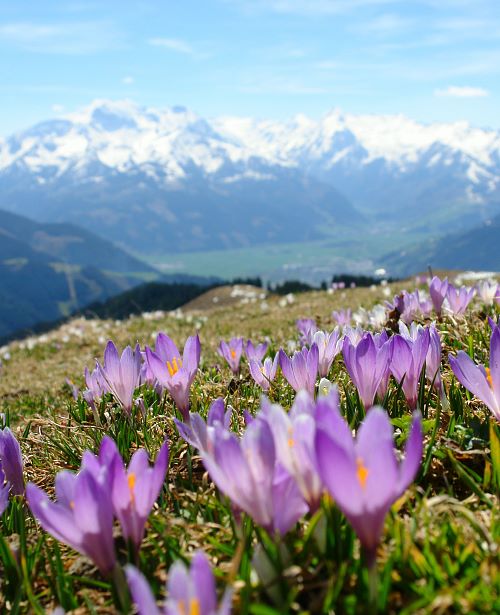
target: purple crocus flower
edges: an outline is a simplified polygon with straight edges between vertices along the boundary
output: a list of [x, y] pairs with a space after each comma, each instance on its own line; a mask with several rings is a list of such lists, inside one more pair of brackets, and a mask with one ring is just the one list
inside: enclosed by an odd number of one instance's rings
[[406, 291], [402, 291], [399, 295], [395, 296], [392, 304], [386, 304], [389, 310], [394, 310], [399, 314], [399, 318], [404, 322], [408, 324], [423, 314], [430, 309], [430, 303], [421, 300], [418, 289], [410, 294]]
[[349, 339], [353, 345], [357, 345], [363, 338], [366, 332], [361, 326], [357, 325], [356, 327], [346, 326], [344, 327], [343, 332], [344, 337]]
[[313, 336], [313, 343], [317, 345], [319, 354], [318, 369], [320, 377], [326, 377], [330, 370], [334, 360], [341, 350], [342, 346], [342, 341], [339, 327], [336, 327], [333, 331], [329, 333], [322, 331], [317, 331]]
[[449, 359], [450, 365], [455, 375], [459, 382], [485, 404], [491, 411], [497, 420], [500, 421], [500, 327], [496, 326], [493, 330], [490, 340], [490, 367], [486, 368], [482, 365], [476, 365], [468, 355], [463, 351], [459, 351], [456, 357], [450, 356]]
[[6, 509], [9, 503], [10, 483], [6, 481], [5, 473], [3, 471], [1, 461], [0, 464], [0, 517]]
[[215, 429], [217, 425], [221, 426], [224, 430], [229, 430], [233, 409], [230, 405], [226, 411], [223, 398], [217, 398], [211, 405], [209, 409], [206, 423], [199, 413], [190, 413], [190, 423], [185, 423], [174, 418], [175, 423], [182, 438], [192, 446], [203, 452], [211, 454], [213, 451], [213, 437]]
[[142, 361], [139, 344], [134, 351], [129, 345], [125, 348], [120, 357], [114, 343], [110, 340], [107, 344], [104, 354], [104, 363], [102, 366], [97, 362], [97, 366], [102, 377], [108, 386], [115, 399], [119, 402], [126, 414], [130, 416], [133, 405], [133, 397], [135, 390], [140, 382], [141, 365]]
[[86, 366], [84, 372], [86, 388], [82, 393], [83, 397], [91, 409], [95, 411], [96, 409], [96, 403], [97, 405], [106, 393], [110, 392], [110, 388], [103, 377], [99, 368], [97, 366], [91, 373]]
[[433, 305], [437, 315], [440, 316], [441, 314], [442, 306], [448, 290], [449, 283], [447, 278], [441, 280], [438, 276], [434, 276], [431, 281], [429, 285], [429, 291]]
[[355, 346], [348, 337], [344, 338], [343, 349], [342, 349], [344, 361], [348, 372], [353, 382], [357, 389], [362, 402], [367, 411], [373, 405], [378, 388], [387, 372], [387, 367], [391, 359], [391, 347], [389, 342], [382, 343], [378, 348], [373, 337], [370, 333], [366, 333], [360, 342]]
[[310, 346], [313, 342], [313, 336], [317, 329], [317, 325], [315, 319], [306, 318], [296, 320], [296, 326], [300, 334], [299, 339], [301, 345]]
[[264, 398], [262, 406], [262, 415], [268, 423], [273, 434], [277, 458], [279, 462], [295, 480], [299, 489], [309, 506], [312, 513], [318, 509], [323, 489], [323, 484], [317, 471], [315, 459], [315, 438], [317, 417], [338, 408], [339, 401], [337, 392], [334, 388], [328, 395], [319, 397], [317, 402], [305, 391], [300, 391], [297, 395], [290, 412], [286, 412], [279, 404], [271, 404]]
[[404, 290], [398, 295], [394, 297], [392, 304], [386, 302], [386, 307], [390, 310], [396, 310], [399, 314], [400, 319], [407, 324], [410, 324], [412, 321], [421, 316], [428, 316], [432, 310], [432, 304], [431, 300], [422, 295], [420, 291], [417, 289], [410, 293]]
[[55, 480], [56, 502], [51, 501], [44, 491], [32, 483], [27, 483], [26, 492], [29, 507], [41, 526], [55, 538], [90, 558], [105, 576], [110, 576], [115, 566], [115, 555], [113, 535], [113, 507], [107, 474], [103, 467], [97, 476], [90, 469], [84, 468], [77, 474], [64, 470], [58, 473]]
[[264, 357], [267, 351], [269, 345], [266, 341], [256, 346], [255, 347], [251, 340], [248, 340], [244, 348], [245, 354], [249, 362], [254, 361], [260, 363]]
[[336, 311], [332, 311], [332, 318], [336, 321], [338, 325], [343, 326], [350, 325], [351, 320], [352, 316], [352, 312], [350, 308]]
[[500, 287], [497, 282], [486, 280], [482, 280], [476, 284], [476, 289], [478, 295], [484, 303], [488, 305], [492, 305], [495, 298]]
[[6, 480], [10, 483], [12, 495], [23, 495], [25, 491], [23, 472], [23, 459], [19, 443], [10, 429], [7, 427], [0, 431], [0, 461]]
[[341, 429], [331, 429], [326, 425], [319, 425], [315, 437], [315, 443], [318, 471], [325, 486], [354, 529], [364, 548], [370, 566], [374, 564], [376, 550], [382, 535], [385, 516], [391, 506], [405, 491], [414, 479], [420, 464], [423, 446], [421, 419], [418, 413], [414, 414], [412, 426], [406, 446], [404, 460], [399, 462], [394, 450], [393, 429], [386, 412], [381, 407], [373, 407], [367, 415], [358, 431], [356, 439], [352, 437], [348, 425]]
[[221, 341], [217, 350], [219, 355], [226, 360], [234, 375], [239, 374], [241, 356], [243, 352], [243, 338], [239, 337], [233, 337], [229, 342]]
[[430, 343], [430, 332], [427, 327], [426, 329], [416, 329], [415, 339], [408, 339], [400, 335], [396, 335], [391, 338], [392, 352], [392, 358], [390, 366], [391, 372], [398, 383], [402, 383], [402, 389], [406, 399], [411, 409], [416, 409], [418, 402], [418, 385], [420, 374], [425, 363]]
[[165, 479], [168, 464], [169, 452], [168, 443], [164, 442], [158, 454], [155, 464], [150, 466], [148, 453], [143, 449], [137, 450], [132, 456], [128, 468], [126, 468], [114, 440], [107, 435], [102, 440], [98, 458], [88, 451], [84, 453], [82, 467], [87, 468], [97, 476], [106, 471], [108, 487], [110, 491], [114, 513], [120, 523], [124, 538], [132, 543], [137, 552], [143, 539], [147, 520], [152, 508], [158, 497]]
[[310, 349], [304, 348], [300, 351], [296, 351], [291, 358], [287, 356], [282, 348], [279, 352], [279, 361], [284, 376], [292, 388], [297, 392], [301, 390], [305, 390], [314, 395], [316, 380], [318, 375], [319, 359], [319, 350], [317, 345], [313, 343]]
[[464, 286], [460, 287], [459, 289], [450, 284], [449, 284], [446, 297], [449, 309], [454, 315], [463, 315], [474, 296], [475, 292], [475, 288], [468, 288]]
[[[169, 373], [174, 372], [175, 374], [175, 369], [180, 367], [182, 363], [179, 351], [171, 338], [163, 332], [159, 332], [156, 338], [155, 347], [154, 351], [167, 367]], [[152, 386], [159, 397], [163, 397], [164, 388], [155, 376], [151, 368], [147, 359], [147, 354], [146, 350], [143, 354], [144, 363], [141, 374], [141, 381], [147, 385]], [[169, 364], [172, 369], [168, 369]]]
[[189, 422], [189, 398], [190, 388], [198, 370], [201, 348], [198, 335], [189, 337], [185, 344], [182, 359], [175, 343], [163, 333], [162, 338], [158, 335], [156, 346], [157, 352], [152, 351], [149, 347], [146, 347], [146, 354], [148, 363], [157, 381], [168, 390], [182, 415], [184, 422]]
[[167, 602], [161, 610], [157, 606], [152, 591], [145, 577], [133, 565], [127, 565], [125, 569], [127, 580], [134, 602], [140, 615], [230, 615], [231, 607], [232, 591], [226, 591], [219, 607], [217, 607], [217, 596], [214, 576], [207, 556], [202, 551], [197, 551], [194, 555], [189, 569], [180, 561], [175, 562], [169, 570], [167, 589]]
[[285, 534], [307, 510], [307, 506], [302, 497], [293, 478], [277, 463], [273, 436], [268, 423], [264, 420], [257, 418], [248, 425], [241, 439], [234, 434], [219, 427], [214, 431], [213, 454], [202, 453], [202, 460], [211, 478], [220, 490], [229, 497], [234, 506], [250, 515], [255, 522], [271, 533]]
[[[441, 343], [441, 339], [434, 323], [429, 326], [429, 345], [425, 361], [426, 365], [426, 379], [438, 390], [442, 390], [442, 384], [440, 371], [442, 350]], [[405, 324], [400, 322], [399, 327], [400, 334], [406, 339], [413, 343], [417, 340], [419, 336], [423, 334], [424, 328], [420, 324], [412, 323], [409, 329]]]
[[74, 401], [77, 401], [79, 397], [80, 391], [79, 387], [74, 384], [69, 378], [65, 379], [66, 384], [69, 388]]
[[269, 356], [262, 363], [252, 360], [249, 363], [250, 374], [257, 384], [265, 391], [269, 390], [271, 382], [275, 380], [279, 359], [279, 353], [276, 353], [273, 361]]

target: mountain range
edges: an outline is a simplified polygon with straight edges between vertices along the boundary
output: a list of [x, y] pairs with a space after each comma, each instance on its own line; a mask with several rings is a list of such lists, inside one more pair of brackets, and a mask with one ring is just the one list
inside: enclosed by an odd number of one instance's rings
[[139, 107], [129, 102], [96, 101], [85, 109], [63, 119], [47, 121], [0, 141], [0, 206], [45, 221], [74, 222], [138, 252], [184, 251], [242, 247], [259, 243], [305, 241], [331, 234], [340, 228], [370, 224], [408, 228], [417, 226], [436, 233], [459, 230], [491, 218], [500, 211], [500, 132], [472, 127], [465, 123], [422, 125], [401, 116], [358, 116], [332, 111], [317, 121], [300, 115], [287, 122], [230, 117], [205, 119], [179, 106], [161, 110]]
[[423, 232], [435, 236], [462, 231], [493, 219], [500, 211], [500, 131], [477, 128], [461, 123], [423, 125], [401, 116], [356, 116], [333, 110], [317, 121], [300, 115], [287, 122], [231, 117], [205, 119], [180, 106], [164, 109], [143, 108], [126, 101], [96, 101], [83, 110], [60, 119], [47, 121], [0, 141], [0, 207], [46, 222], [73, 222], [135, 253], [152, 254], [231, 249], [262, 244], [314, 241], [350, 232]]

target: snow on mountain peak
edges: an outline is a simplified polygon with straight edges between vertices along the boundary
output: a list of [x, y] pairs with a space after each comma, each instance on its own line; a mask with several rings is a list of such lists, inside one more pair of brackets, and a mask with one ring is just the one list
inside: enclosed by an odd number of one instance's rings
[[141, 107], [129, 100], [117, 101], [98, 99], [82, 109], [56, 120], [45, 122], [0, 142], [0, 171], [14, 164], [23, 164], [37, 175], [49, 167], [56, 177], [72, 169], [78, 169], [81, 175], [86, 164], [96, 161], [121, 173], [137, 167], [168, 182], [175, 182], [186, 177], [193, 165], [209, 176], [228, 166], [228, 177], [243, 175], [250, 169], [250, 176], [256, 178], [260, 175], [251, 169], [251, 160], [258, 159], [265, 166], [278, 165], [284, 167], [320, 165], [327, 171], [339, 163], [366, 166], [378, 159], [402, 172], [426, 159], [427, 166], [448, 165], [459, 159], [467, 165], [466, 177], [475, 186], [488, 177], [489, 185], [497, 185], [500, 156], [500, 132], [472, 127], [466, 122], [422, 124], [401, 115], [353, 115], [334, 108], [317, 121], [299, 113], [288, 121], [259, 120], [248, 117], [223, 117], [207, 120], [181, 106], [161, 109]]

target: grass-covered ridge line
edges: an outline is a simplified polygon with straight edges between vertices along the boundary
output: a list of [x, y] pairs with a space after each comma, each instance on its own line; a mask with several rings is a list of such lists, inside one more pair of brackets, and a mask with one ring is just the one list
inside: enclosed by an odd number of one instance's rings
[[[120, 321], [79, 320], [63, 325], [62, 329], [0, 349], [3, 365], [0, 380], [0, 409], [20, 442], [24, 457], [26, 478], [53, 495], [54, 477], [59, 470], [79, 470], [84, 450], [98, 451], [104, 435], [113, 437], [126, 463], [141, 446], [155, 459], [166, 436], [170, 444], [170, 460], [167, 480], [148, 520], [145, 535], [137, 559], [124, 542], [115, 523], [116, 549], [120, 564], [133, 561], [146, 576], [158, 600], [165, 596], [165, 582], [170, 565], [179, 560], [189, 563], [196, 549], [203, 549], [215, 570], [219, 599], [228, 586], [233, 590], [233, 613], [368, 613], [376, 608], [369, 606], [370, 580], [357, 536], [332, 499], [324, 496], [317, 511], [307, 514], [279, 542], [245, 515], [234, 515], [228, 499], [215, 488], [196, 451], [179, 436], [173, 417], [182, 418], [169, 394], [159, 397], [152, 389], [143, 387], [133, 396], [142, 398], [145, 412], [134, 409], [130, 420], [110, 393], [97, 405], [95, 414], [83, 399], [74, 400], [64, 378], [68, 377], [83, 389], [82, 369], [86, 364], [91, 370], [109, 338], [121, 349], [128, 345], [154, 346], [156, 334], [164, 330], [181, 348], [188, 337], [198, 333], [201, 340], [201, 362], [190, 392], [191, 410], [205, 418], [211, 403], [220, 396], [233, 408], [231, 430], [240, 434], [245, 430], [244, 411], [257, 415], [262, 392], [251, 377], [246, 362], [235, 376], [216, 350], [220, 340], [238, 336], [258, 342], [269, 340], [268, 354], [272, 359], [281, 347], [289, 353], [298, 338], [295, 320], [311, 316], [322, 330], [333, 330], [332, 310], [372, 308], [402, 289], [400, 283], [378, 288], [306, 293], [292, 297], [262, 297], [263, 290], [233, 292], [215, 288], [188, 312], [150, 313]], [[417, 394], [424, 434], [424, 450], [416, 481], [390, 509], [377, 555], [378, 586], [376, 607], [381, 613], [489, 613], [499, 609], [498, 576], [500, 445], [498, 424], [486, 406], [457, 382], [447, 358], [463, 350], [478, 363], [489, 365], [491, 328], [487, 318], [498, 318], [498, 306], [475, 298], [463, 316], [446, 314], [435, 324], [442, 340], [442, 375], [445, 397], [422, 377]], [[46, 612], [61, 604], [67, 611], [113, 613], [121, 603], [110, 579], [100, 574], [91, 562], [41, 530], [20, 497], [15, 497], [0, 520], [0, 600], [10, 612]], [[358, 429], [366, 412], [339, 353], [327, 377], [339, 387], [341, 412], [353, 429]], [[383, 403], [395, 428], [395, 448], [404, 450], [412, 417], [401, 386], [392, 377]], [[296, 394], [279, 371], [268, 392], [270, 400], [290, 410]], [[390, 337], [398, 328], [396, 309], [382, 321], [379, 310], [359, 314], [368, 330], [386, 329]], [[265, 571], [251, 562], [257, 551], [266, 562]], [[415, 319], [426, 326], [431, 319], [415, 315]]]

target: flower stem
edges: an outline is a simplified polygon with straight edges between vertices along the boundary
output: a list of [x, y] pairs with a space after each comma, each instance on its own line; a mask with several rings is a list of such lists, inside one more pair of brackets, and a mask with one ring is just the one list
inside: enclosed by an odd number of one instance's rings
[[129, 613], [131, 606], [127, 583], [125, 575], [123, 570], [119, 564], [116, 564], [113, 570], [112, 575], [113, 596], [116, 607], [122, 613]]
[[378, 612], [378, 601], [379, 577], [376, 562], [376, 549], [366, 549], [364, 553], [368, 575], [368, 586], [369, 608], [369, 612], [374, 614]]

